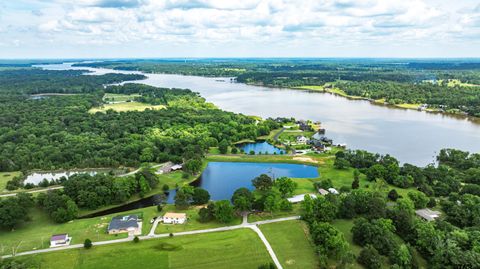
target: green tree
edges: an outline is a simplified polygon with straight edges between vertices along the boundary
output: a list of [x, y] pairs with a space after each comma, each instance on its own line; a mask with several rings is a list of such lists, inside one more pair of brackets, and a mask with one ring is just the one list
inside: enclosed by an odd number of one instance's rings
[[233, 207], [228, 200], [220, 200], [215, 203], [214, 214], [215, 218], [220, 222], [224, 223], [228, 223], [232, 221], [234, 217], [234, 209]]
[[277, 179], [276, 179], [274, 183], [275, 187], [279, 190], [283, 198], [285, 198], [292, 195], [297, 186], [297, 183], [295, 182], [290, 178], [285, 177], [281, 177]]
[[410, 192], [409, 191], [408, 196], [413, 203], [414, 203], [415, 209], [421, 209], [426, 207], [429, 201], [429, 199], [424, 193], [420, 192]]
[[176, 193], [174, 200], [175, 206], [180, 209], [184, 209], [189, 207], [192, 196], [190, 195], [192, 194], [186, 193], [183, 189], [179, 189]]
[[225, 139], [221, 141], [218, 146], [219, 148], [220, 153], [222, 154], [226, 154], [228, 151], [229, 144], [227, 140], [225, 140]]
[[91, 240], [89, 239], [85, 239], [84, 244], [84, 248], [86, 249], [90, 249], [93, 245]]
[[252, 180], [252, 184], [257, 190], [264, 191], [270, 190], [273, 186], [273, 182], [272, 178], [265, 174], [261, 174], [261, 175], [257, 177]]
[[366, 173], [367, 180], [371, 181], [375, 181], [378, 179], [383, 179], [385, 175], [386, 171], [385, 167], [379, 164], [375, 164], [366, 170], [365, 175]]
[[208, 191], [202, 188], [197, 187], [197, 188], [194, 189], [192, 200], [193, 198], [192, 204], [199, 205], [208, 203], [208, 202], [210, 199], [210, 195]]
[[346, 169], [346, 168], [350, 167], [350, 162], [347, 160], [343, 158], [336, 158], [334, 162], [334, 167], [337, 169]]
[[378, 269], [382, 268], [382, 258], [378, 251], [371, 245], [369, 244], [364, 247], [360, 253], [360, 254], [357, 259], [358, 263], [359, 263], [364, 266], [368, 269]]

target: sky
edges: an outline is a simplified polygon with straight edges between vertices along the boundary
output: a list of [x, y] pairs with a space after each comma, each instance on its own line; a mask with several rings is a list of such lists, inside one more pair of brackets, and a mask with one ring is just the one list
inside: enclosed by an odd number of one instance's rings
[[196, 0], [190, 1], [174, 0], [0, 0], [0, 58], [156, 58], [179, 57], [368, 57], [431, 58], [480, 57], [480, 0], [300, 0], [296, 1], [284, 0]]

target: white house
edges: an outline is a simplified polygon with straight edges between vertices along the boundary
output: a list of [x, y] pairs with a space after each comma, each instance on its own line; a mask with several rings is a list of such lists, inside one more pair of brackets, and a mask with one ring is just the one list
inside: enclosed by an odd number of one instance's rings
[[69, 234], [59, 234], [55, 235], [52, 235], [50, 239], [50, 246], [51, 248], [56, 247], [66, 246], [70, 245], [71, 239], [72, 238], [67, 235]]
[[334, 188], [328, 188], [328, 191], [333, 194], [337, 195], [340, 193]]
[[176, 164], [171, 167], [171, 171], [175, 171], [180, 170], [182, 169], [182, 165], [180, 164]]
[[441, 216], [441, 212], [432, 210], [427, 208], [425, 209], [420, 209], [415, 211], [416, 215], [423, 219], [427, 221], [432, 221]]
[[298, 203], [304, 201], [305, 196], [308, 195], [313, 199], [314, 199], [318, 198], [313, 194], [299, 194], [301, 195], [297, 195], [287, 199], [290, 203]]
[[163, 216], [162, 220], [164, 224], [184, 224], [187, 220], [187, 215], [184, 213], [174, 213], [168, 212]]
[[308, 140], [305, 136], [297, 136], [296, 139], [297, 143], [300, 144], [306, 144]]
[[322, 188], [319, 188], [318, 191], [321, 195], [325, 196], [326, 195], [330, 193], [326, 190]]

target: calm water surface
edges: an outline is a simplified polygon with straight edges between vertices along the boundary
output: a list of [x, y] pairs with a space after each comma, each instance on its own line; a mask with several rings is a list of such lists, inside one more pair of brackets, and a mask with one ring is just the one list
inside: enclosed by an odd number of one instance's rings
[[[210, 162], [198, 180], [191, 183], [191, 185], [205, 189], [211, 194], [211, 200], [229, 200], [236, 189], [243, 187], [253, 190], [252, 179], [262, 174], [266, 174], [273, 178], [278, 178], [283, 176], [297, 178], [315, 178], [319, 176], [317, 168], [313, 166], [297, 164], [273, 163], [252, 163], [230, 162]], [[157, 194], [131, 203], [89, 215], [84, 217], [94, 217], [147, 207], [155, 205], [157, 200]], [[167, 203], [173, 204], [176, 191], [171, 191], [167, 198]]]
[[[367, 101], [351, 100], [331, 94], [254, 86], [237, 83], [230, 83], [228, 78], [221, 82], [218, 78], [160, 74], [146, 74], [149, 78], [137, 82], [159, 87], [180, 88], [188, 88], [199, 93], [210, 102], [225, 110], [250, 115], [255, 115], [263, 117], [294, 117], [298, 119], [308, 119], [322, 122], [323, 126], [327, 131], [326, 135], [333, 139], [335, 143], [346, 143], [350, 149], [363, 149], [384, 154], [390, 154], [396, 157], [401, 161], [421, 165], [425, 165], [434, 161], [434, 156], [443, 148], [456, 148], [473, 152], [480, 152], [480, 125], [467, 119], [460, 119], [445, 115], [392, 108], [384, 106], [374, 105]], [[93, 74], [103, 74], [111, 72], [122, 73], [140, 73], [138, 72], [119, 71], [108, 69], [84, 68], [75, 68], [93, 71]], [[68, 64], [42, 66], [49, 69], [63, 70], [73, 68]]]
[[257, 154], [266, 154], [264, 153], [271, 154], [284, 154], [285, 152], [281, 149], [274, 146], [265, 141], [264, 142], [248, 143], [237, 145], [239, 148], [243, 149], [244, 152], [248, 154], [252, 151], [254, 151], [256, 155]]

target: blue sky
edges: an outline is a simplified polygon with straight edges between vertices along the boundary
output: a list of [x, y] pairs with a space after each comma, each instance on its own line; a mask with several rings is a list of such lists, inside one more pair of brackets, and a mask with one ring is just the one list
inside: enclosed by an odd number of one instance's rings
[[264, 0], [245, 0], [239, 1], [217, 0], [16, 0], [0, 2], [0, 58], [89, 58], [168, 57], [480, 57], [480, 2], [476, 0], [319, 0], [314, 1]]

